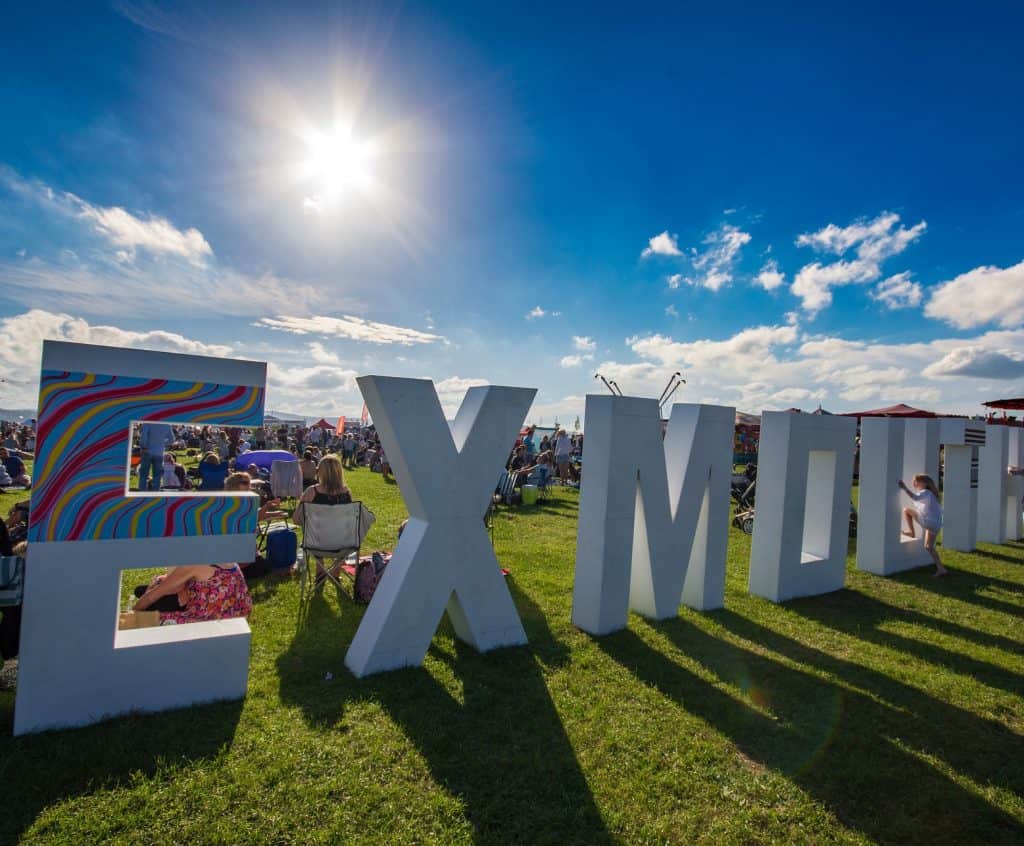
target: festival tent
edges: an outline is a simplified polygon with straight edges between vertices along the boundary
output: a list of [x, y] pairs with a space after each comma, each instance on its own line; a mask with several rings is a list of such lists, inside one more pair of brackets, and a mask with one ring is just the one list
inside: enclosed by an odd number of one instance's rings
[[857, 412], [853, 412], [847, 413], [842, 416], [853, 416], [858, 418], [869, 417], [925, 418], [934, 418], [938, 415], [932, 412], [911, 407], [901, 403], [889, 407]]
[[323, 418], [311, 425], [316, 428], [325, 429], [335, 429], [336, 425], [330, 423]]
[[985, 406], [994, 409], [1024, 411], [1024, 398], [1013, 398], [1009, 399], [1003, 399], [990, 401], [982, 403]]
[[247, 468], [254, 463], [262, 470], [269, 472], [273, 461], [298, 461], [297, 457], [288, 451], [282, 450], [256, 450], [240, 454], [236, 459], [236, 465], [241, 468]]

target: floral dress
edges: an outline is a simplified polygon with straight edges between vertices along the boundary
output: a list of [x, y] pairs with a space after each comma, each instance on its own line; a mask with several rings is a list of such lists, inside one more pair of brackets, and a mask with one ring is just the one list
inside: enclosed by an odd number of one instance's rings
[[161, 613], [161, 622], [172, 621], [176, 623], [188, 623], [248, 616], [252, 608], [252, 600], [247, 588], [246, 581], [238, 565], [234, 564], [229, 567], [215, 566], [213, 576], [204, 580], [190, 579], [185, 588], [189, 599], [182, 611]]

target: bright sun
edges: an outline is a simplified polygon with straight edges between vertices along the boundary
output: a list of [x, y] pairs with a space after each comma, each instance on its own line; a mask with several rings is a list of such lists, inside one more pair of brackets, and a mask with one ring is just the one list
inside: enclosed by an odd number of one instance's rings
[[372, 142], [359, 140], [353, 137], [350, 131], [338, 129], [331, 133], [310, 133], [306, 139], [309, 154], [303, 169], [314, 190], [322, 200], [337, 200], [343, 195], [353, 190], [365, 193], [370, 189], [373, 179], [371, 167], [376, 148]]

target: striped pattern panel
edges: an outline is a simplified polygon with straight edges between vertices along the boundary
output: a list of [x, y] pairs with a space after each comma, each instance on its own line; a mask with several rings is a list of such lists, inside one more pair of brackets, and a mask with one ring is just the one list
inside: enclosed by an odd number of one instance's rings
[[978, 427], [965, 427], [964, 431], [965, 445], [984, 445], [986, 441], [986, 433], [984, 428]]
[[126, 496], [131, 423], [140, 420], [247, 426], [262, 424], [265, 388], [175, 381], [83, 373], [44, 371], [41, 377], [36, 454], [29, 529], [29, 541], [59, 541], [151, 538], [254, 533], [258, 498], [240, 496]]

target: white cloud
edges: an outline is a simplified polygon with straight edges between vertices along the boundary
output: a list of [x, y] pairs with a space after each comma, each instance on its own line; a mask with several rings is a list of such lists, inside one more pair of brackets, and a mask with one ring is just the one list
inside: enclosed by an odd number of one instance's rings
[[774, 260], [768, 260], [762, 267], [759, 273], [755, 278], [755, 282], [767, 291], [774, 290], [783, 284], [785, 280], [785, 274], [779, 271], [778, 263]]
[[1024, 261], [1009, 267], [981, 266], [934, 287], [924, 313], [961, 329], [974, 328], [991, 322], [1006, 329], [1024, 324]]
[[268, 365], [268, 389], [283, 389], [292, 393], [298, 392], [302, 398], [303, 408], [310, 407], [310, 395], [314, 392], [353, 392], [356, 388], [356, 371], [326, 364], [317, 364], [313, 366], [283, 366], [271, 361]]
[[491, 384], [487, 379], [452, 376], [436, 382], [435, 387], [440, 402], [447, 417], [451, 418], [456, 414], [468, 390], [473, 387], [484, 386]]
[[831, 288], [853, 284], [863, 284], [877, 280], [881, 275], [881, 262], [902, 252], [925, 232], [927, 225], [924, 220], [909, 228], [898, 226], [901, 217], [894, 213], [883, 213], [871, 221], [858, 221], [843, 228], [831, 223], [817, 232], [801, 234], [796, 240], [797, 246], [807, 246], [817, 251], [842, 256], [855, 247], [854, 257], [827, 264], [816, 262], [805, 265], [797, 274], [791, 287], [792, 292], [802, 299], [802, 308], [813, 315], [830, 304], [832, 300]]
[[54, 313], [37, 308], [24, 313], [0, 319], [0, 336], [5, 340], [0, 346], [0, 376], [6, 380], [3, 402], [5, 406], [35, 406], [38, 389], [39, 359], [42, 341], [49, 339], [103, 345], [122, 348], [130, 347], [206, 356], [223, 357], [234, 354], [233, 347], [222, 344], [211, 344], [191, 339], [176, 333], [159, 330], [141, 332], [123, 329], [110, 325], [94, 325], [65, 313]]
[[682, 274], [678, 273], [670, 275], [666, 278], [666, 282], [669, 288], [673, 290], [678, 289], [685, 280]]
[[593, 339], [587, 336], [573, 336], [572, 339], [574, 347], [577, 350], [588, 352], [595, 350], [597, 345]]
[[571, 368], [578, 367], [584, 362], [593, 360], [594, 356], [588, 353], [586, 354], [581, 354], [567, 355], [561, 358], [559, 364], [563, 368]]
[[958, 376], [997, 380], [1005, 380], [1024, 377], [1024, 355], [1010, 351], [988, 350], [973, 346], [966, 346], [953, 349], [941, 359], [925, 369], [924, 374], [931, 377], [947, 377]]
[[526, 316], [527, 320], [542, 318], [548, 315], [548, 312], [546, 311], [538, 305], [529, 311]]
[[339, 366], [341, 362], [338, 355], [328, 350], [320, 342], [313, 342], [309, 344], [310, 357], [318, 364]]
[[454, 376], [435, 382], [435, 389], [439, 395], [457, 395], [460, 399], [470, 387], [474, 387], [485, 386], [491, 384], [488, 380], [480, 378], [468, 378]]
[[144, 218], [136, 216], [120, 207], [96, 207], [69, 193], [68, 198], [79, 206], [79, 216], [91, 222], [96, 231], [107, 239], [113, 246], [122, 248], [119, 254], [123, 261], [134, 256], [134, 251], [141, 248], [154, 255], [165, 254], [181, 257], [194, 264], [200, 264], [214, 252], [198, 228], [178, 229], [165, 218], [150, 214]]
[[95, 205], [70, 192], [57, 191], [42, 183], [24, 181], [8, 168], [0, 172], [0, 180], [9, 190], [48, 208], [52, 212], [72, 217], [87, 223], [93, 231], [118, 250], [114, 254], [119, 261], [133, 261], [136, 250], [141, 249], [155, 256], [165, 255], [182, 258], [193, 264], [201, 264], [213, 255], [213, 250], [201, 232], [195, 228], [180, 229], [164, 217], [154, 214], [136, 215], [119, 206], [106, 207]]
[[[829, 410], [839, 412], [898, 402], [917, 403], [936, 411], [978, 414], [985, 393], [1013, 393], [1021, 390], [1013, 380], [1024, 378], [1024, 329], [990, 332], [971, 339], [941, 338], [921, 343], [891, 344], [848, 340], [842, 337], [803, 334], [797, 325], [751, 327], [726, 338], [680, 341], [661, 335], [627, 338], [627, 344], [636, 357], [628, 361], [600, 361], [595, 368], [633, 395], [658, 396], [668, 372], [681, 370], [689, 383], [680, 389], [679, 401], [727, 403], [745, 411], [821, 404]], [[979, 390], [978, 379], [1003, 380], [1003, 388], [996, 382]]]
[[670, 304], [665, 308], [665, 312], [666, 316], [674, 318], [679, 318], [679, 313], [677, 309], [674, 305]]
[[339, 337], [378, 345], [397, 344], [406, 346], [447, 342], [445, 337], [409, 328], [368, 320], [350, 315], [335, 317], [317, 315], [309, 317], [281, 316], [275, 318], [264, 317], [259, 320], [259, 324], [268, 328], [300, 335], [313, 334], [329, 337]]
[[871, 294], [872, 298], [884, 304], [888, 309], [893, 310], [916, 307], [920, 305], [922, 298], [922, 287], [917, 283], [910, 280], [910, 271], [904, 271], [888, 278], [879, 283]]
[[751, 241], [751, 235], [730, 224], [723, 224], [718, 230], [709, 234], [703, 242], [706, 248], [703, 252], [698, 252], [692, 263], [696, 272], [693, 278], [686, 281], [699, 287], [703, 287], [713, 291], [718, 291], [733, 280], [733, 269], [742, 248]]
[[648, 257], [652, 255], [677, 256], [683, 255], [678, 246], [677, 236], [670, 234], [667, 230], [649, 239], [648, 246], [641, 252], [641, 257]]
[[249, 273], [218, 263], [208, 242], [197, 229], [178, 229], [164, 217], [153, 214], [132, 214], [119, 207], [102, 207], [39, 183], [25, 181], [0, 165], [0, 196], [11, 197], [42, 212], [47, 226], [46, 238], [27, 255], [0, 265], [6, 298], [27, 308], [51, 309], [56, 302], [67, 312], [108, 322], [113, 317], [133, 318], [167, 308], [176, 313], [241, 317], [265, 314], [287, 302], [294, 310], [314, 313], [327, 301], [333, 308], [360, 309], [362, 305], [323, 285], [311, 286], [267, 272]]

